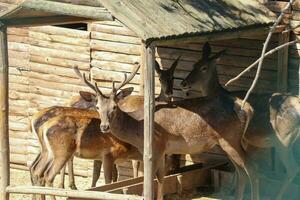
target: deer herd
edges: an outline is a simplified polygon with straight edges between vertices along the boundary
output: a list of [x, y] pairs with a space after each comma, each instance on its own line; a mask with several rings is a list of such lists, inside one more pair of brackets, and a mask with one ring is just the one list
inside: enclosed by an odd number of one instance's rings
[[[253, 94], [242, 108], [242, 102], [245, 92], [230, 92], [221, 86], [219, 81], [216, 67], [219, 60], [225, 52], [224, 50], [211, 56], [211, 46], [206, 42], [202, 51], [202, 58], [193, 65], [193, 69], [181, 83], [180, 87], [188, 95], [189, 91], [196, 90], [201, 92], [202, 97], [176, 101], [172, 101], [174, 72], [180, 58], [179, 56], [168, 70], [162, 70], [156, 61], [155, 68], [161, 83], [161, 92], [156, 100], [154, 126], [153, 149], [153, 171], [158, 181], [156, 199], [163, 199], [164, 195], [163, 182], [167, 169], [165, 160], [166, 156], [176, 154], [192, 154], [205, 152], [217, 145], [222, 148], [232, 162], [236, 170], [238, 179], [236, 190], [236, 199], [243, 199], [244, 189], [248, 179], [251, 187], [251, 199], [260, 199], [257, 172], [257, 165], [253, 158], [259, 149], [274, 147], [286, 169], [286, 177], [276, 198], [281, 200], [287, 188], [299, 171], [299, 166], [294, 155], [297, 145], [295, 145], [300, 134], [300, 101], [298, 97], [287, 94]], [[78, 77], [95, 92], [80, 92], [80, 95], [71, 99], [67, 106], [63, 107], [55, 106], [41, 110], [32, 117], [31, 124], [31, 129], [36, 135], [39, 141], [41, 151], [30, 167], [32, 185], [45, 186], [53, 186], [54, 179], [57, 174], [61, 174], [61, 187], [64, 187], [64, 177], [66, 165], [68, 166], [70, 188], [76, 189], [73, 170], [73, 157], [94, 160], [94, 170], [92, 186], [95, 186], [100, 173], [101, 166], [103, 165], [105, 183], [110, 183], [117, 180], [118, 176], [116, 164], [133, 159], [134, 177], [138, 175], [139, 162], [143, 160], [144, 129], [143, 114], [144, 96], [130, 94], [134, 91], [132, 87], [124, 88], [134, 77], [140, 66], [136, 64], [135, 70], [119, 84], [113, 82], [111, 93], [103, 93], [98, 86], [87, 79], [85, 74], [80, 73], [77, 67], [73, 67]], [[43, 195], [38, 198], [45, 199]]]

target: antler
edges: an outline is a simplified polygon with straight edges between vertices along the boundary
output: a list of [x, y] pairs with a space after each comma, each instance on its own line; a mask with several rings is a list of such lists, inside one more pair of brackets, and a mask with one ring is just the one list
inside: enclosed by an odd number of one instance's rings
[[81, 80], [82, 81], [89, 87], [96, 92], [97, 92], [95, 87], [91, 82], [86, 79], [86, 75], [84, 72], [83, 75], [81, 73], [78, 67], [79, 66], [73, 66], [73, 68], [76, 74]]
[[135, 65], [138, 66], [134, 69], [136, 70], [133, 70], [128, 78], [127, 79], [127, 75], [128, 74], [124, 73], [124, 79], [123, 81], [119, 86], [115, 87], [115, 83], [113, 80], [113, 92], [117, 92], [120, 89], [125, 85], [131, 81], [134, 77], [138, 71], [140, 67], [140, 64], [136, 62]]

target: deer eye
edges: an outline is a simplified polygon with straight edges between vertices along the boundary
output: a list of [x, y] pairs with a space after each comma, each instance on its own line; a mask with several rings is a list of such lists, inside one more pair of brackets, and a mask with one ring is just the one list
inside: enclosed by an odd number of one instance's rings
[[113, 110], [116, 110], [117, 106], [113, 106]]

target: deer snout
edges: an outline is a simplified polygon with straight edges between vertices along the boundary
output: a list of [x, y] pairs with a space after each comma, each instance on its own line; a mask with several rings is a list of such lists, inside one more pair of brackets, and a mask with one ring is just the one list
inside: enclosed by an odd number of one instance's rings
[[105, 133], [109, 132], [109, 124], [108, 123], [106, 124], [102, 124], [101, 123], [100, 128], [103, 133]]

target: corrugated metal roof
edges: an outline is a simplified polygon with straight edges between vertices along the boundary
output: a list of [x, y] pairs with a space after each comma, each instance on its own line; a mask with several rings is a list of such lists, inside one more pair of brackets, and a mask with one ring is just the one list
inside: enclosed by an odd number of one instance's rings
[[119, 20], [131, 29], [142, 39], [147, 42], [151, 40], [164, 39], [179, 37], [200, 35], [214, 32], [239, 30], [245, 28], [263, 26], [270, 24], [274, 21], [274, 15], [268, 8], [254, 0], [148, 0], [101, 0], [102, 5], [106, 8]]

